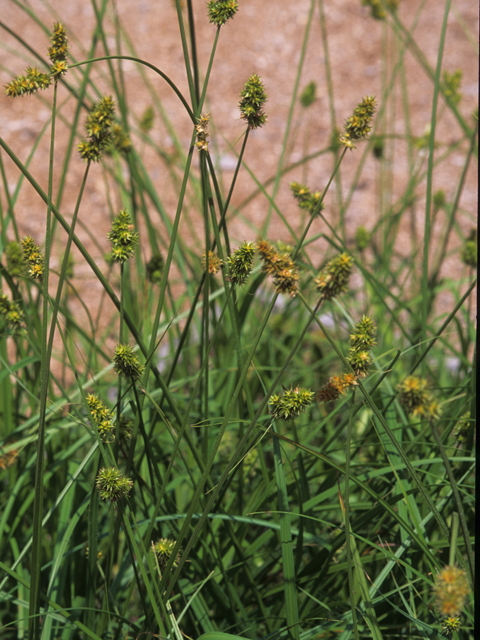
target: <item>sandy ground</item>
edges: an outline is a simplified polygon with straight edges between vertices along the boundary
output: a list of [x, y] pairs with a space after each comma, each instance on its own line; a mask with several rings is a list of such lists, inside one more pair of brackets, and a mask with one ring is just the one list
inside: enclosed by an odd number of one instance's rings
[[[267, 126], [251, 134], [244, 160], [261, 181], [273, 176], [278, 166], [306, 27], [312, 5], [311, 0], [241, 0], [238, 14], [221, 32], [210, 82], [207, 109], [218, 132], [216, 139], [217, 158], [229, 178], [235, 157], [227, 146], [237, 141], [244, 129], [237, 107], [240, 88], [252, 73], [260, 74], [269, 96]], [[336, 121], [339, 127], [363, 96], [374, 94], [382, 107], [382, 76], [392, 63], [383, 53], [386, 41], [395, 58], [402, 46], [392, 43], [383, 24], [372, 19], [359, 0], [324, 0]], [[3, 85], [34, 59], [26, 45], [45, 57], [47, 37], [31, 12], [47, 25], [60, 19], [71, 34], [71, 51], [76, 60], [85, 59], [96, 22], [91, 2], [76, 0], [25, 2], [25, 11], [14, 0], [1, 0], [0, 20], [24, 41], [24, 45], [6, 30], [0, 28], [0, 80]], [[107, 46], [115, 50], [113, 22], [118, 17], [135, 48], [136, 55], [163, 69], [186, 95], [187, 87], [174, 4], [171, 0], [119, 0], [107, 8]], [[318, 2], [315, 1], [299, 90], [312, 80], [317, 83], [317, 100], [305, 113], [296, 101], [292, 120], [297, 140], [287, 153], [285, 163], [298, 161], [306, 151], [311, 153], [327, 146], [332, 132]], [[472, 0], [454, 0], [449, 16], [442, 68], [450, 72], [463, 70], [461, 113], [471, 123], [478, 96], [478, 5]], [[0, 133], [24, 162], [49, 118], [49, 95], [13, 100], [0, 95]], [[123, 205], [118, 193], [108, 193], [100, 167], [92, 167], [80, 214], [79, 235], [99, 261], [109, 247], [105, 236], [109, 226], [108, 197], [118, 209]], [[401, 0], [398, 15], [408, 30], [415, 24], [414, 35], [425, 59], [435, 67], [445, 4], [437, 0]], [[351, 240], [360, 223], [371, 229], [380, 215], [380, 197], [377, 191], [378, 163], [369, 153], [346, 215]], [[432, 116], [432, 83], [409, 50], [405, 52], [405, 84], [411, 109], [411, 135], [422, 136]], [[298, 229], [299, 213], [287, 186], [291, 180], [306, 181], [314, 189], [323, 189], [333, 168], [332, 154], [324, 154], [309, 163], [308, 168], [290, 172], [279, 188], [276, 202], [293, 227]], [[20, 233], [44, 239], [44, 206], [32, 189], [24, 182], [14, 207]], [[192, 128], [172, 90], [151, 72], [148, 77], [186, 150]], [[270, 209], [264, 197], [254, 198], [230, 227], [232, 235], [237, 241], [255, 239]], [[125, 91], [133, 119], [140, 116], [152, 102], [134, 62], [124, 62]], [[448, 203], [453, 199], [462, 168], [464, 153], [452, 153], [435, 172], [433, 190], [443, 189]], [[204, 0], [194, 2], [197, 41], [201, 70], [205, 71], [216, 28], [207, 21]], [[477, 167], [471, 164], [461, 198], [459, 222], [466, 232], [475, 223], [477, 204]], [[398, 144], [389, 160], [393, 203], [404, 191], [410, 174], [405, 145]], [[175, 202], [169, 189], [167, 168], [154, 156], [147, 160], [150, 176], [174, 216]], [[439, 102], [438, 152], [460, 139], [460, 127]], [[84, 166], [79, 158], [73, 159], [61, 208], [67, 218], [71, 215]], [[86, 265], [79, 265], [76, 274], [84, 301], [95, 309], [100, 290]], [[46, 185], [48, 147], [46, 134], [41, 140], [30, 168], [39, 183]], [[347, 196], [362, 153], [361, 149], [349, 154], [341, 168], [343, 197]], [[404, 135], [406, 124], [401, 105], [400, 83], [396, 83], [396, 100], [390, 102], [386, 115], [394, 124], [396, 134]], [[150, 137], [158, 146], [171, 151], [173, 142], [166, 126], [157, 118]], [[246, 171], [241, 172], [232, 205], [240, 204], [256, 187]], [[14, 194], [20, 174], [2, 152], [9, 192]], [[291, 240], [282, 223], [274, 212], [268, 238]], [[334, 224], [338, 213], [338, 201], [333, 188], [326, 199], [326, 217]], [[66, 127], [59, 121], [56, 159], [59, 166], [65, 151]], [[401, 231], [396, 251], [408, 253], [411, 241], [408, 225]], [[449, 276], [462, 273], [457, 254], [444, 263]], [[64, 88], [59, 95], [66, 118], [74, 107]], [[421, 231], [424, 214], [422, 198], [417, 203], [414, 223]], [[108, 67], [102, 61], [94, 71], [100, 85]], [[3, 182], [0, 189], [4, 217], [8, 206]], [[442, 226], [440, 217], [434, 227], [434, 243], [438, 241]], [[321, 221], [315, 222], [312, 233], [324, 232]], [[318, 245], [317, 263], [321, 261], [322, 245]], [[7, 226], [7, 238], [13, 238], [12, 226]]]

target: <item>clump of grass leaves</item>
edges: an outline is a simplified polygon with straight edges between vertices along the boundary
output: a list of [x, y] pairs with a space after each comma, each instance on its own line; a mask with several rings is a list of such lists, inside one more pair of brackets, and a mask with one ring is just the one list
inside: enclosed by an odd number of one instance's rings
[[[378, 97], [366, 85], [338, 126], [332, 82], [298, 88], [317, 3], [324, 37], [328, 31], [323, 2], [311, 2], [296, 74], [277, 171], [268, 179], [253, 175], [257, 186], [243, 202], [236, 194], [237, 177], [249, 168], [249, 142], [258, 141], [272, 155], [270, 133], [279, 98], [270, 82], [251, 69], [249, 77], [227, 78], [237, 86], [239, 115], [229, 130], [220, 131], [215, 110], [207, 114], [209, 84], [226, 80], [214, 65], [218, 41], [256, 18], [240, 2], [217, 0], [195, 6], [209, 22], [213, 44], [209, 59], [200, 59], [193, 1], [175, 2], [188, 87], [182, 91], [183, 73], [167, 76], [157, 61], [139, 59], [125, 28], [129, 17], [116, 10], [110, 19], [106, 3], [93, 3], [97, 20], [92, 43], [102, 43], [105, 56], [79, 49], [75, 24], [66, 29], [56, 16], [51, 28], [25, 4], [30, 19], [51, 35], [39, 53], [18, 33], [14, 79], [4, 78], [8, 117], [15, 120], [15, 109], [51, 108], [51, 118], [31, 149], [33, 159], [48, 149], [48, 176], [43, 183], [18, 141], [10, 145], [1, 137], [0, 340], [0, 633], [2, 640], [165, 637], [227, 640], [234, 636], [256, 639], [472, 637], [474, 431], [476, 416], [472, 293], [475, 286], [476, 230], [467, 228], [460, 201], [467, 168], [477, 154], [477, 120], [463, 110], [461, 70], [440, 73], [450, 1], [441, 28], [438, 62], [432, 67], [418, 46], [419, 34], [403, 22], [401, 2], [363, 2], [362, 19], [383, 30], [385, 66]], [[425, 134], [412, 136], [405, 48], [423, 65], [434, 99], [433, 115]], [[454, 151], [436, 137], [437, 115], [448, 114], [463, 168], [451, 191], [433, 191], [435, 171]], [[356, 224], [352, 201], [366, 162], [377, 166], [378, 211], [369, 212], [370, 225]], [[410, 163], [408, 187], [393, 202], [390, 164], [398, 145], [405, 145]], [[266, 213], [260, 227], [251, 224], [249, 237], [234, 237], [232, 221], [256, 197]], [[161, 97], [168, 84], [190, 125], [190, 142], [178, 131]], [[311, 125], [329, 100], [331, 123], [320, 148], [311, 149]], [[123, 60], [136, 69], [148, 107], [137, 115]], [[222, 137], [236, 156], [236, 170], [226, 175], [212, 157]], [[22, 195], [27, 187], [37, 195], [36, 225], [27, 226]], [[103, 179], [102, 221], [85, 195]], [[453, 245], [462, 276], [452, 280], [442, 266]], [[397, 241], [406, 224], [412, 228], [408, 253], [398, 254]], [[153, 132], [160, 125], [170, 132], [171, 147], [157, 146]], [[321, 185], [313, 161], [330, 162], [330, 180]], [[149, 158], [164, 169], [161, 186], [155, 183]], [[444, 225], [438, 246], [431, 243], [433, 225]], [[326, 78], [330, 78], [328, 39], [323, 38]], [[412, 221], [422, 210], [425, 222], [421, 235]], [[304, 150], [293, 165], [288, 158], [292, 148]], [[402, 115], [391, 116], [402, 94]]]

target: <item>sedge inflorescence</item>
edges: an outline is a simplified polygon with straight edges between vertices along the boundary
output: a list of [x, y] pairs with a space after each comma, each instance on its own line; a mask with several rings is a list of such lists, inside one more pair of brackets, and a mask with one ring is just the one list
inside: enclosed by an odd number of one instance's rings
[[97, 428], [99, 436], [104, 443], [108, 442], [112, 443], [115, 437], [115, 427], [113, 423], [113, 417], [112, 413], [102, 401], [94, 394], [87, 394], [86, 399], [87, 403], [92, 419], [92, 421]]
[[110, 255], [110, 262], [123, 263], [133, 256], [135, 248], [139, 241], [139, 235], [135, 230], [130, 214], [125, 210], [119, 212], [113, 221], [111, 229], [107, 235], [112, 247]]
[[372, 319], [364, 315], [360, 321], [355, 326], [349, 340], [350, 348], [347, 360], [354, 372], [357, 378], [367, 376], [369, 368], [372, 363], [373, 359], [371, 354], [371, 350], [376, 343], [375, 339], [376, 333], [376, 326]]
[[245, 242], [227, 259], [228, 275], [227, 279], [234, 285], [244, 285], [252, 270], [255, 253], [255, 244], [252, 242]]
[[24, 275], [25, 269], [25, 264], [23, 259], [23, 255], [22, 248], [19, 242], [15, 241], [11, 241], [6, 245], [5, 249], [5, 253], [7, 261], [7, 266], [9, 275], [13, 277], [18, 276]]
[[48, 55], [52, 63], [47, 73], [41, 71], [36, 67], [27, 67], [23, 75], [19, 75], [13, 80], [5, 86], [5, 92], [8, 97], [16, 97], [33, 94], [40, 90], [45, 90], [51, 85], [52, 81], [57, 79], [65, 74], [68, 68], [67, 62], [68, 48], [68, 41], [67, 34], [61, 23], [54, 23], [50, 37], [51, 45], [48, 50]]
[[44, 256], [39, 247], [30, 236], [27, 236], [22, 239], [21, 243], [23, 254], [23, 258], [28, 268], [28, 275], [34, 279], [42, 281], [44, 270]]
[[317, 400], [320, 402], [332, 402], [338, 399], [341, 395], [345, 394], [348, 388], [357, 385], [357, 379], [366, 377], [373, 360], [371, 350], [375, 344], [376, 328], [375, 324], [372, 319], [364, 315], [360, 321], [355, 325], [349, 339], [350, 348], [349, 353], [346, 359], [353, 371], [331, 376], [327, 383], [317, 392]]
[[164, 267], [164, 260], [162, 254], [154, 254], [146, 264], [146, 271], [147, 277], [150, 282], [154, 284], [159, 284], [161, 283]]
[[355, 149], [353, 142], [364, 139], [368, 136], [372, 128], [371, 123], [376, 107], [376, 101], [374, 96], [367, 96], [362, 101], [354, 110], [352, 116], [348, 117], [344, 125], [344, 131], [339, 138], [340, 144], [351, 149]]
[[202, 114], [198, 119], [198, 121], [195, 127], [197, 134], [197, 140], [194, 145], [200, 150], [207, 151], [208, 147], [208, 143], [209, 131], [208, 127], [209, 125], [210, 114]]
[[[165, 538], [161, 538], [156, 543], [152, 542], [152, 551], [155, 556], [161, 571], [164, 570], [169, 560], [173, 553], [174, 549], [176, 545], [176, 541], [171, 539]], [[180, 553], [178, 553], [173, 563], [173, 567], [177, 567], [180, 560]]]
[[306, 185], [295, 182], [293, 182], [289, 185], [293, 195], [297, 201], [300, 208], [307, 211], [311, 215], [316, 215], [322, 211], [323, 211], [324, 207], [323, 203], [320, 203], [321, 195], [319, 191], [312, 192]]
[[205, 271], [208, 271], [209, 274], [214, 275], [222, 269], [224, 264], [220, 257], [212, 251], [209, 250], [208, 252], [205, 252], [202, 258], [202, 265]]
[[341, 253], [326, 263], [325, 267], [323, 268], [315, 279], [316, 288], [321, 294], [322, 300], [331, 300], [342, 292], [346, 290], [353, 266], [353, 258], [345, 253]]
[[238, 3], [234, 0], [210, 0], [207, 5], [208, 16], [210, 23], [214, 23], [218, 27], [223, 26], [231, 17], [232, 19], [238, 10]]
[[273, 245], [266, 240], [262, 240], [257, 243], [257, 248], [261, 259], [263, 263], [262, 270], [269, 275], [273, 277], [273, 282], [277, 293], [283, 293], [295, 298], [298, 282], [300, 278], [297, 266], [291, 257], [289, 249], [285, 246], [281, 252]]
[[423, 417], [432, 420], [438, 419], [441, 414], [441, 408], [439, 404], [428, 387], [428, 380], [415, 376], [408, 376], [402, 382], [398, 384], [396, 389], [398, 398], [401, 405], [405, 408], [407, 413], [413, 417]]
[[5, 332], [13, 334], [17, 333], [23, 325], [24, 319], [22, 311], [18, 304], [11, 300], [4, 294], [0, 294], [0, 336]]
[[114, 369], [117, 374], [121, 375], [130, 380], [134, 381], [141, 377], [144, 370], [144, 365], [141, 364], [134, 352], [133, 347], [126, 344], [119, 344], [115, 349], [113, 359]]
[[87, 116], [86, 125], [86, 131], [88, 140], [84, 140], [77, 146], [81, 157], [86, 161], [98, 162], [101, 158], [105, 149], [111, 140], [111, 128], [113, 123], [114, 113], [114, 99], [110, 96], [105, 96], [97, 102]]
[[286, 390], [280, 395], [275, 394], [270, 397], [269, 404], [269, 410], [273, 418], [287, 420], [299, 416], [314, 399], [315, 393], [309, 389], [297, 386]]
[[379, 0], [362, 0], [362, 5], [369, 7], [371, 12], [371, 17], [378, 20], [385, 20], [387, 16], [387, 12], [386, 9], [390, 11], [394, 11], [398, 8], [399, 0]]
[[478, 248], [477, 237], [477, 233], [476, 229], [472, 229], [468, 238], [465, 242], [461, 250], [461, 259], [464, 264], [470, 267], [475, 268], [477, 267], [477, 252]]
[[467, 598], [470, 592], [470, 588], [466, 572], [458, 567], [454, 566], [446, 566], [437, 574], [434, 590], [436, 607], [440, 615], [444, 617], [458, 617], [463, 610], [466, 604]]
[[117, 469], [113, 467], [103, 468], [99, 471], [96, 481], [96, 485], [102, 500], [112, 502], [118, 502], [119, 500], [127, 497], [133, 485], [133, 481], [127, 478]]
[[316, 90], [317, 92], [317, 86], [316, 82], [312, 81], [304, 88], [301, 94], [299, 99], [301, 104], [305, 109], [310, 107], [317, 99]]
[[249, 129], [255, 129], [264, 125], [267, 121], [267, 117], [263, 109], [263, 106], [267, 99], [267, 95], [265, 91], [263, 83], [257, 74], [253, 74], [247, 81], [240, 93], [241, 101], [240, 99], [239, 107], [241, 114], [241, 118], [247, 121]]
[[51, 45], [48, 50], [48, 55], [51, 61], [50, 75], [54, 78], [58, 78], [64, 75], [68, 69], [67, 62], [68, 48], [69, 48], [67, 35], [66, 31], [61, 23], [54, 23], [50, 38], [51, 40]]

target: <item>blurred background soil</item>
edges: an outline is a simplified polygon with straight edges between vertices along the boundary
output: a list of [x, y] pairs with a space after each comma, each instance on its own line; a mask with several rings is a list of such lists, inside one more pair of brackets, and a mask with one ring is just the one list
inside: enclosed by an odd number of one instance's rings
[[[210, 81], [206, 111], [211, 113], [212, 127], [216, 132], [210, 148], [224, 172], [225, 185], [232, 176], [236, 157], [228, 147], [237, 142], [245, 128], [238, 111], [239, 92], [253, 72], [261, 76], [268, 94], [268, 125], [250, 135], [244, 162], [262, 182], [273, 176], [278, 168], [311, 0], [239, 0], [240, 8], [235, 18], [222, 28]], [[323, 0], [331, 67], [335, 115], [338, 128], [364, 95], [376, 95], [381, 109], [381, 78], [390, 63], [382, 54], [382, 43], [390, 42], [384, 22], [374, 20], [359, 0]], [[45, 57], [49, 39], [32, 15], [49, 25], [59, 19], [69, 31], [72, 54], [76, 60], [85, 59], [96, 23], [92, 3], [85, 0], [32, 0], [22, 5], [13, 0], [2, 0], [0, 21], [8, 28], [1, 29], [0, 79], [3, 86], [34, 60], [32, 54], [12, 34], [20, 36], [28, 47]], [[116, 50], [114, 23], [118, 20], [139, 56], [162, 69], [187, 97], [188, 93], [175, 6], [173, 0], [119, 0], [109, 5], [105, 22], [108, 47]], [[303, 72], [299, 81], [299, 94], [311, 80], [317, 84], [317, 99], [308, 110], [303, 110], [297, 98], [293, 106], [292, 130], [296, 132], [295, 144], [287, 150], [284, 166], [329, 145], [332, 134], [318, 1], [314, 7]], [[1, 93], [0, 100], [0, 134], [25, 163], [35, 143], [40, 140], [29, 169], [46, 190], [48, 163], [48, 133], [38, 139], [50, 116], [51, 93], [12, 100]], [[462, 70], [460, 111], [471, 124], [478, 102], [478, 4], [470, 0], [453, 0], [449, 18], [442, 68], [450, 72]], [[100, 263], [109, 247], [106, 237], [110, 224], [110, 206], [120, 210], [124, 205], [118, 192], [111, 191], [99, 164], [92, 166], [81, 208], [78, 235]], [[412, 33], [429, 64], [435, 69], [445, 4], [436, 0], [401, 0], [397, 16]], [[369, 153], [346, 215], [348, 243], [360, 224], [371, 229], [381, 214], [380, 196], [377, 189], [378, 161]], [[433, 84], [409, 49], [405, 54], [405, 79], [411, 111], [411, 135], [421, 138], [428, 130], [432, 108]], [[322, 190], [332, 173], [334, 157], [326, 152], [307, 164], [285, 175], [275, 201], [294, 229], [300, 228], [299, 211], [287, 185], [292, 181], [306, 182], [314, 190]], [[44, 238], [45, 206], [33, 189], [24, 181], [14, 207], [20, 235], [30, 234], [40, 243]], [[174, 92], [153, 72], [146, 73], [184, 148], [188, 149], [192, 126]], [[230, 232], [235, 242], [256, 239], [270, 207], [264, 196], [257, 196], [231, 221]], [[152, 101], [135, 62], [122, 62], [126, 95], [132, 118], [140, 118]], [[465, 148], [451, 155], [435, 170], [433, 192], [442, 188], [448, 203], [453, 199], [465, 158]], [[145, 159], [151, 177], [173, 220], [176, 202], [165, 162], [147, 149]], [[460, 201], [459, 223], [467, 235], [477, 219], [477, 167], [471, 163]], [[194, 0], [197, 44], [201, 72], [205, 72], [216, 28], [207, 21], [205, 0]], [[404, 193], [410, 175], [406, 146], [398, 144], [390, 158], [389, 173], [393, 202]], [[95, 312], [101, 288], [87, 265], [79, 261], [74, 280], [84, 302]], [[439, 99], [438, 154], [461, 138], [460, 127]], [[75, 153], [60, 210], [70, 219], [85, 166]], [[360, 143], [356, 152], [348, 153], [342, 166], [342, 190], [347, 195], [363, 149]], [[154, 144], [173, 153], [172, 134], [157, 115], [150, 135]], [[231, 210], [254, 192], [257, 187], [246, 170], [240, 171]], [[404, 135], [406, 126], [401, 105], [402, 95], [398, 86], [388, 114], [399, 135]], [[56, 175], [60, 170], [69, 129], [59, 120], [56, 153]], [[181, 231], [192, 247], [203, 236], [201, 215]], [[14, 194], [20, 173], [2, 151], [8, 190]], [[275, 211], [267, 239], [292, 240]], [[450, 246], [444, 269], [451, 278], [462, 270], [456, 247]], [[333, 186], [326, 198], [325, 217], [335, 225], [338, 210]], [[410, 250], [411, 227], [405, 223], [395, 249], [401, 254]], [[60, 88], [59, 98], [65, 117], [74, 110], [75, 103], [66, 89]], [[420, 233], [424, 223], [424, 201], [417, 201], [413, 221]], [[107, 62], [100, 62], [93, 73], [101, 87], [108, 72]], [[52, 267], [58, 266], [64, 234], [58, 232]], [[319, 241], [314, 250], [314, 263], [319, 265], [326, 245]], [[315, 220], [310, 235], [327, 231], [321, 220]], [[0, 188], [3, 211], [8, 211], [8, 201], [2, 184]], [[440, 216], [433, 227], [434, 244], [442, 226]], [[110, 315], [108, 304], [104, 308], [106, 323]], [[99, 42], [95, 55], [104, 54]], [[134, 138], [140, 152], [146, 148]], [[13, 239], [11, 226], [6, 234]], [[122, 54], [130, 53], [122, 44]]]

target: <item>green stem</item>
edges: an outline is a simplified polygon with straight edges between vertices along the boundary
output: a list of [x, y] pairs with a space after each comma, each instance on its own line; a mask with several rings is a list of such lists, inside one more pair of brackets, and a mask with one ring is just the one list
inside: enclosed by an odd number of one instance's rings
[[[435, 140], [438, 98], [440, 89], [440, 76], [447, 23], [451, 0], [446, 0], [445, 10], [440, 39], [434, 83], [434, 89], [432, 105], [431, 126], [428, 162], [426, 199], [425, 208], [425, 221], [423, 255], [422, 282], [421, 328], [422, 326], [421, 339], [422, 344], [426, 340], [427, 330], [427, 318], [430, 298], [432, 294], [429, 288], [429, 253], [431, 222], [431, 210]], [[422, 374], [425, 375], [426, 360], [422, 362]]]
[[50, 363], [47, 340], [48, 332], [48, 319], [49, 297], [48, 293], [49, 277], [49, 264], [51, 249], [51, 229], [52, 207], [54, 151], [56, 114], [57, 88], [57, 82], [55, 82], [53, 96], [50, 148], [47, 201], [45, 251], [43, 281], [43, 313], [41, 345], [40, 402], [36, 465], [35, 470], [35, 495], [32, 527], [33, 531], [31, 581], [31, 585], [29, 605], [29, 639], [38, 640], [41, 634], [40, 621], [40, 586], [42, 534], [43, 491], [46, 412], [49, 378]]
[[[345, 523], [345, 538], [347, 557], [347, 564], [349, 587], [351, 611], [355, 639], [359, 640], [357, 619], [355, 603], [355, 591], [354, 576], [355, 574], [353, 562], [351, 545], [350, 522], [349, 490], [350, 486], [350, 462], [351, 452], [350, 454], [351, 443], [353, 410], [355, 398], [355, 389], [352, 393], [351, 408], [349, 414], [345, 466], [345, 498], [343, 507]], [[342, 497], [339, 488], [339, 496], [341, 502]]]

